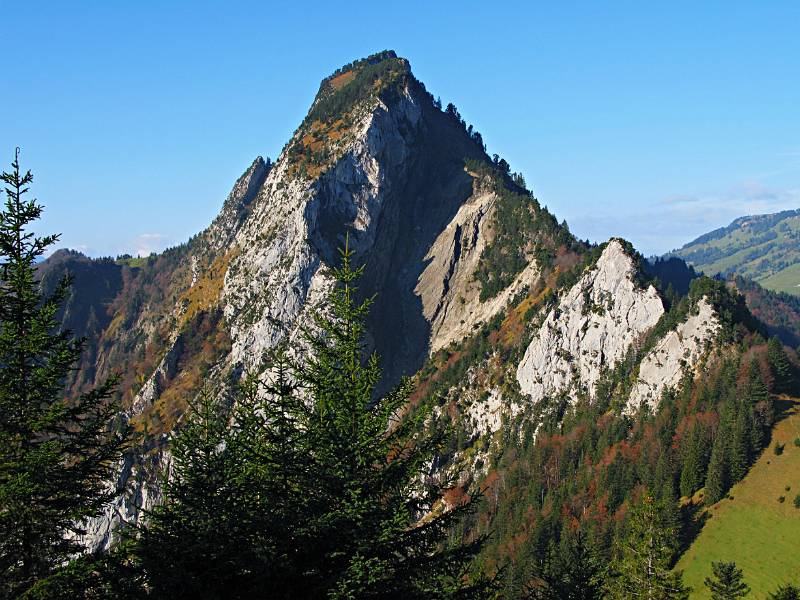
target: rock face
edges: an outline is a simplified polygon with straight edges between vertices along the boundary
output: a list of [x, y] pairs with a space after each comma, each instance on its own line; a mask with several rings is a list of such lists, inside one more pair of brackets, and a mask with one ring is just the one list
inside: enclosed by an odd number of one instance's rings
[[[154, 280], [172, 280], [172, 289], [158, 296], [159, 305], [147, 294], [127, 321], [143, 336], [123, 338], [130, 354], [154, 354], [162, 358], [147, 369], [127, 404], [125, 417], [133, 422], [150, 414], [154, 407], [175, 413], [170, 386], [187, 386], [182, 344], [186, 328], [192, 329], [203, 312], [221, 311], [230, 350], [211, 367], [210, 381], [249, 368], [282, 339], [294, 339], [332, 284], [327, 268], [338, 263], [338, 249], [348, 240], [357, 264], [366, 264], [359, 292], [365, 297], [377, 294], [368, 325], [374, 347], [385, 360], [383, 390], [418, 370], [431, 352], [467, 335], [473, 327], [503, 310], [511, 298], [540, 275], [533, 261], [507, 287], [483, 303], [473, 274], [483, 250], [492, 240], [492, 221], [498, 193], [480, 184], [465, 167], [466, 159], [492, 165], [480, 141], [471, 135], [457, 114], [442, 111], [411, 73], [407, 62], [390, 55], [386, 57], [389, 75], [352, 94], [353, 102], [335, 104], [338, 112], [327, 117], [324, 111], [339, 88], [336, 77], [325, 80], [308, 116], [274, 164], [258, 157], [237, 181], [214, 222], [193, 241], [175, 251], [170, 272], [152, 274]], [[93, 549], [108, 546], [120, 521], [137, 520], [143, 505], [146, 509], [159, 498], [154, 470], [168, 464], [168, 431], [158, 440], [152, 441], [144, 455], [129, 455], [120, 467], [119, 486], [127, 489], [101, 519], [89, 524], [86, 545]], [[380, 94], [371, 92], [390, 78], [393, 86]], [[162, 340], [157, 351], [152, 350], [153, 339]]]
[[[599, 378], [628, 354], [665, 313], [656, 288], [640, 284], [637, 264], [620, 240], [611, 239], [596, 262], [567, 290], [557, 287], [558, 275], [583, 263], [588, 247], [576, 240], [517, 183], [504, 161], [488, 159], [480, 137], [466, 127], [453, 106], [443, 112], [403, 60], [387, 52], [325, 80], [309, 113], [275, 163], [257, 158], [237, 181], [213, 224], [190, 242], [157, 257], [105, 263], [109, 293], [98, 294], [93, 311], [109, 304], [108, 318], [97, 320], [96, 360], [81, 381], [98, 381], [122, 364], [131, 374], [123, 390], [124, 418], [145, 433], [146, 443], [121, 461], [115, 486], [121, 493], [102, 517], [88, 524], [84, 543], [90, 549], [109, 548], [121, 523], [138, 521], [143, 510], [161, 501], [158, 475], [170, 466], [169, 442], [186, 409], [186, 403], [206, 381], [215, 386], [209, 393], [226, 394], [226, 386], [282, 340], [295, 340], [333, 284], [328, 268], [338, 264], [338, 249], [348, 242], [357, 263], [366, 265], [358, 293], [375, 299], [367, 324], [373, 348], [384, 358], [381, 393], [403, 376], [417, 373], [434, 351], [443, 364], [467, 355], [471, 362], [446, 393], [456, 400], [451, 413], [463, 418], [470, 437], [486, 441], [512, 418], [539, 418], [527, 409], [554, 395], [593, 397]], [[660, 341], [642, 364], [630, 403], [657, 401], [663, 386], [675, 384], [685, 361], [694, 364], [717, 323], [709, 305], [700, 304], [700, 312]], [[470, 455], [472, 468], [480, 470], [487, 464], [488, 441]], [[470, 335], [473, 342], [471, 354], [457, 345]], [[530, 315], [542, 310], [543, 323], [533, 327]], [[380, 76], [358, 83], [362, 73], [376, 73]], [[553, 293], [562, 295], [545, 316]], [[524, 353], [519, 365], [507, 358]], [[515, 378], [528, 402], [516, 392]]]
[[425, 258], [429, 263], [418, 279], [415, 291], [421, 299], [423, 313], [431, 328], [430, 351], [436, 351], [463, 338], [474, 330], [476, 325], [487, 321], [507, 307], [510, 300], [527, 286], [532, 286], [542, 273], [533, 259], [510, 285], [495, 296], [482, 302], [479, 297], [481, 289], [474, 277], [480, 257], [487, 245], [492, 241], [491, 225], [495, 203], [499, 200], [493, 192], [481, 192], [478, 187], [437, 238]]
[[[307, 321], [307, 311], [318, 303], [330, 285], [325, 266], [338, 262], [338, 248], [344, 245], [346, 232], [358, 260], [367, 266], [362, 285], [364, 295], [378, 294], [370, 327], [378, 353], [393, 359], [386, 367], [389, 383], [416, 370], [432, 349], [454, 340], [451, 324], [465, 315], [450, 308], [458, 297], [474, 298], [472, 272], [484, 245], [493, 195], [474, 195], [471, 177], [464, 171], [463, 159], [483, 153], [450, 118], [432, 107], [411, 78], [389, 105], [379, 98], [372, 106], [360, 110], [351, 143], [341, 150], [341, 156], [316, 181], [291, 176], [292, 157], [286, 152], [276, 161], [252, 203], [247, 220], [236, 233], [231, 244], [238, 250], [228, 269], [221, 298], [232, 339], [231, 363], [249, 364], [285, 336], [294, 336], [299, 325]], [[474, 324], [476, 317], [465, 319], [464, 329]], [[483, 319], [492, 312], [484, 310], [477, 315]], [[494, 303], [499, 311], [505, 297]]]
[[223, 250], [229, 245], [248, 214], [250, 205], [261, 189], [272, 165], [259, 156], [235, 183], [219, 214], [205, 233], [212, 248], [217, 251]]
[[78, 539], [90, 551], [107, 550], [116, 543], [118, 530], [121, 524], [130, 523], [137, 523], [143, 514], [163, 502], [159, 474], [170, 468], [170, 454], [164, 451], [143, 458], [130, 454], [125, 457], [119, 466], [119, 472], [117, 480], [108, 484], [120, 492], [109, 505], [105, 506], [102, 517], [92, 519], [84, 524], [84, 534]]
[[604, 369], [613, 367], [625, 354], [633, 343], [655, 325], [664, 312], [662, 301], [653, 286], [643, 289], [635, 282], [635, 264], [618, 240], [613, 239], [608, 244], [597, 262], [567, 293], [547, 316], [530, 343], [517, 370], [517, 377], [521, 390], [536, 403], [546, 397], [566, 393], [574, 400], [580, 391], [593, 397], [594, 388]]
[[714, 337], [720, 326], [718, 315], [704, 296], [698, 303], [696, 313], [691, 315], [675, 329], [666, 334], [644, 358], [640, 364], [638, 380], [630, 396], [628, 403], [628, 410], [636, 410], [643, 402], [655, 408], [664, 389], [676, 386], [686, 371], [692, 372], [700, 359], [707, 345]]

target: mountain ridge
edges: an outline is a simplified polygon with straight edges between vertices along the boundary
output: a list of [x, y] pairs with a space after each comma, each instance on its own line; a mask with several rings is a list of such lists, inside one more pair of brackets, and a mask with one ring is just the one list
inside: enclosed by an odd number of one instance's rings
[[[90, 334], [90, 357], [72, 383], [74, 390], [124, 367], [119, 396], [125, 410], [120, 417], [134, 425], [142, 440], [121, 464], [117, 500], [104, 517], [92, 523], [84, 543], [91, 548], [110, 548], [124, 522], [135, 522], [160, 499], [159, 476], [170, 465], [169, 440], [199, 390], [227, 397], [236, 381], [278, 343], [300, 344], [299, 334], [334, 283], [328, 272], [346, 238], [364, 272], [358, 294], [375, 298], [368, 325], [370, 346], [384, 359], [383, 391], [409, 376], [415, 388], [407, 414], [424, 405], [434, 408], [424, 427], [449, 431], [448, 443], [425, 476], [452, 476], [459, 484], [442, 502], [483, 489], [494, 495], [494, 505], [487, 498], [466, 537], [497, 527], [497, 537], [480, 559], [494, 565], [535, 551], [541, 536], [558, 537], [568, 518], [595, 520], [597, 539], [610, 541], [629, 501], [643, 485], [675, 488], [682, 436], [702, 423], [708, 438], [718, 423], [723, 399], [708, 395], [714, 377], [741, 378], [755, 355], [767, 380], [765, 333], [736, 290], [672, 263], [649, 265], [631, 244], [617, 237], [597, 246], [579, 241], [532, 195], [503, 159], [488, 157], [481, 138], [450, 103], [444, 110], [395, 52], [384, 52], [346, 66], [324, 79], [309, 112], [274, 163], [257, 157], [236, 183], [210, 227], [186, 243], [142, 260], [92, 261], [67, 253], [41, 267], [47, 281], [78, 268], [107, 272], [107, 294], [94, 293], [88, 305], [107, 312]], [[88, 278], [76, 277], [76, 298], [89, 291]], [[64, 313], [64, 325], [81, 326], [75, 311]], [[669, 463], [657, 471], [658, 455]]]
[[[97, 361], [77, 378], [83, 385], [107, 375], [122, 364], [126, 367], [119, 393], [125, 416], [145, 438], [143, 452], [127, 457], [120, 486], [136, 481], [134, 494], [121, 495], [119, 503], [88, 537], [88, 545], [109, 545], [119, 521], [115, 511], [134, 522], [140, 513], [136, 498], [158, 498], [157, 475], [151, 467], [163, 467], [168, 436], [205, 380], [227, 382], [228, 373], [240, 373], [256, 365], [262, 354], [281, 340], [293, 340], [332, 282], [326, 271], [347, 236], [359, 262], [369, 256], [361, 287], [364, 297], [379, 291], [369, 325], [373, 346], [381, 355], [392, 357], [385, 370], [385, 388], [419, 369], [432, 347], [442, 346], [436, 336], [463, 334], [503, 309], [530, 260], [511, 260], [485, 301], [478, 299], [484, 286], [473, 277], [477, 263], [494, 238], [496, 206], [501, 197], [515, 202], [515, 215], [530, 215], [534, 225], [541, 214], [546, 232], [559, 232], [559, 224], [526, 193], [513, 183], [506, 163], [488, 158], [479, 135], [468, 128], [451, 104], [444, 112], [412, 74], [406, 61], [386, 54], [356, 64], [368, 83], [367, 92], [347, 96], [341, 105], [348, 118], [332, 115], [326, 123], [342, 122], [334, 129], [315, 126], [332, 77], [323, 82], [320, 96], [275, 163], [256, 159], [235, 184], [213, 224], [186, 243], [145, 259], [116, 261], [123, 287], [107, 305], [111, 317], [106, 327], [89, 342]], [[555, 256], [563, 235], [542, 240], [530, 237], [525, 251]], [[373, 84], [387, 73], [396, 73], [388, 88]], [[510, 239], [506, 241], [507, 252], [517, 252]], [[347, 91], [346, 85], [333, 90], [334, 96]]]
[[699, 270], [709, 275], [720, 275], [725, 276], [742, 275], [759, 282], [764, 288], [800, 296], [800, 209], [768, 214], [739, 217], [729, 225], [703, 235], [666, 255], [680, 257]]

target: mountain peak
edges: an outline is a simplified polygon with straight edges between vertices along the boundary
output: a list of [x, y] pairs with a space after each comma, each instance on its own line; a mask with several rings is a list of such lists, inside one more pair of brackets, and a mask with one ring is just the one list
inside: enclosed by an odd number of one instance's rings
[[366, 100], [380, 96], [389, 89], [397, 89], [397, 83], [402, 84], [411, 73], [409, 62], [403, 58], [399, 58], [394, 51], [386, 50], [352, 62], [338, 69], [334, 73], [322, 80], [319, 90], [303, 124], [310, 124], [317, 121], [326, 123], [341, 117], [354, 106]]
[[409, 83], [413, 81], [408, 61], [398, 57], [394, 51], [384, 51], [345, 65], [323, 80], [308, 113], [293, 137], [288, 147], [290, 176], [298, 173], [304, 177], [315, 179], [336, 161], [355, 138], [369, 116], [378, 106], [390, 107], [396, 105], [398, 100], [408, 95]]

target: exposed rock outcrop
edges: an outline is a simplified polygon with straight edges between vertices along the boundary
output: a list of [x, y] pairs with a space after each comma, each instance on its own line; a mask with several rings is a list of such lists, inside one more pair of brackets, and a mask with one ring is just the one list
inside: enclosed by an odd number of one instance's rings
[[628, 410], [635, 410], [644, 402], [652, 407], [656, 406], [664, 390], [676, 386], [686, 371], [693, 372], [707, 345], [714, 337], [720, 326], [719, 318], [711, 305], [704, 296], [699, 300], [695, 313], [690, 315], [672, 331], [668, 332], [644, 358], [640, 364], [638, 380], [630, 396], [627, 406]]
[[532, 286], [541, 274], [535, 260], [531, 261], [509, 286], [495, 296], [484, 301], [480, 299], [481, 287], [474, 276], [483, 251], [492, 240], [491, 223], [494, 212], [494, 204], [499, 200], [494, 193], [482, 191], [476, 186], [474, 193], [462, 206], [444, 230], [437, 238], [425, 258], [429, 262], [419, 278], [415, 291], [421, 297], [423, 314], [431, 324], [430, 350], [434, 352], [470, 334], [477, 325], [487, 321], [507, 307], [510, 300], [527, 286]]
[[247, 215], [250, 205], [260, 191], [272, 165], [259, 156], [235, 183], [219, 214], [206, 232], [205, 236], [213, 250], [219, 251], [225, 249], [231, 242]]
[[[161, 402], [170, 384], [182, 377], [174, 359], [183, 327], [204, 311], [221, 311], [231, 350], [213, 366], [213, 373], [243, 372], [283, 339], [295, 339], [333, 283], [326, 269], [338, 263], [338, 251], [347, 237], [358, 262], [367, 264], [359, 292], [365, 297], [377, 294], [368, 325], [374, 347], [385, 360], [383, 389], [418, 370], [431, 352], [467, 335], [476, 324], [497, 314], [517, 292], [540, 276], [534, 261], [506, 288], [484, 303], [479, 301], [480, 287], [473, 279], [477, 262], [491, 238], [491, 220], [496, 193], [475, 187], [473, 177], [465, 169], [466, 158], [490, 164], [482, 146], [456, 116], [442, 111], [411, 73], [407, 63], [392, 56], [392, 93], [353, 93], [354, 100], [329, 118], [319, 114], [337, 91], [336, 78], [325, 82], [307, 118], [274, 164], [257, 158], [237, 181], [213, 224], [192, 242], [180, 248], [171, 279], [184, 282], [171, 290], [178, 301], [157, 312], [145, 303], [130, 320], [142, 335], [127, 344], [143, 353], [149, 338], [165, 340], [159, 358], [128, 401], [126, 417], [133, 420]], [[108, 547], [120, 519], [137, 520], [141, 507], [157, 497], [151, 475], [166, 462], [165, 443], [148, 448], [149, 457], [130, 457], [120, 469], [120, 487], [129, 487], [102, 519], [90, 524], [86, 540], [89, 548]]]
[[546, 397], [565, 393], [575, 400], [579, 391], [593, 397], [595, 385], [600, 378], [604, 368], [612, 368], [625, 354], [633, 343], [655, 325], [664, 312], [663, 304], [653, 285], [643, 289], [635, 282], [636, 266], [618, 239], [611, 239], [595, 265], [584, 274], [547, 316], [539, 329], [535, 333], [517, 370], [517, 377], [521, 390], [536, 403]]

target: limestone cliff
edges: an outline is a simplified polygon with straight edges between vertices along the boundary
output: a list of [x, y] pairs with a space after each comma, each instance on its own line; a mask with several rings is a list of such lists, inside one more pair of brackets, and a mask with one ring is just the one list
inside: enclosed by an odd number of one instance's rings
[[611, 240], [594, 266], [586, 272], [549, 313], [533, 337], [517, 370], [517, 377], [521, 390], [535, 403], [546, 397], [565, 393], [574, 399], [580, 392], [592, 397], [595, 385], [605, 369], [611, 368], [625, 355], [629, 348], [657, 323], [665, 310], [656, 289], [652, 285], [642, 288], [636, 281], [636, 268], [633, 261], [618, 240]]
[[652, 407], [656, 406], [665, 388], [676, 386], [685, 372], [692, 373], [708, 343], [712, 341], [720, 326], [719, 319], [714, 309], [706, 298], [701, 298], [694, 314], [691, 314], [673, 330], [666, 334], [644, 358], [639, 368], [638, 379], [628, 402], [629, 411], [638, 408], [642, 403], [646, 403]]
[[[214, 393], [225, 393], [224, 383], [257, 363], [265, 352], [287, 337], [293, 340], [332, 283], [326, 269], [338, 262], [338, 250], [348, 238], [357, 260], [367, 265], [360, 290], [364, 296], [377, 295], [369, 325], [373, 346], [384, 359], [385, 380], [382, 389], [417, 371], [434, 351], [458, 340], [505, 309], [511, 298], [536, 283], [541, 273], [534, 260], [497, 293], [482, 301], [475, 273], [480, 258], [495, 237], [494, 216], [499, 187], [509, 177], [488, 158], [479, 137], [474, 136], [455, 111], [442, 111], [402, 58], [388, 52], [353, 64], [324, 81], [308, 115], [274, 163], [257, 158], [237, 182], [212, 225], [188, 243], [149, 259], [125, 259], [118, 265], [124, 272], [122, 289], [110, 308], [111, 322], [98, 338], [97, 379], [124, 362], [134, 373], [121, 389], [126, 419], [146, 435], [142, 447], [127, 456], [121, 465], [118, 486], [122, 494], [103, 519], [90, 525], [86, 544], [95, 548], [113, 543], [113, 530], [120, 521], [134, 520], [159, 497], [155, 472], [169, 462], [166, 450], [172, 430], [178, 426], [191, 395], [210, 382]], [[483, 164], [492, 177], [479, 176], [465, 168], [468, 160]], [[534, 201], [527, 210], [544, 214]], [[486, 184], [493, 176], [500, 184]]]
[[[161, 499], [158, 476], [170, 467], [169, 443], [191, 400], [204, 385], [210, 393], [227, 394], [229, 385], [283, 339], [294, 340], [333, 283], [328, 273], [346, 239], [365, 268], [359, 293], [376, 297], [368, 324], [371, 345], [383, 359], [382, 392], [405, 376], [417, 376], [414, 403], [437, 403], [428, 425], [451, 418], [462, 435], [452, 449], [435, 461], [431, 471], [453, 469], [465, 483], [488, 470], [490, 451], [507, 442], [503, 435], [523, 421], [536, 430], [554, 398], [574, 407], [578, 400], [595, 401], [599, 382], [625, 359], [627, 376], [638, 369], [638, 379], [628, 399], [629, 406], [656, 402], [665, 387], [675, 385], [686, 367], [694, 367], [715, 338], [719, 317], [709, 302], [697, 304], [699, 312], [653, 341], [652, 332], [665, 315], [665, 302], [633, 249], [617, 238], [600, 247], [578, 241], [538, 202], [503, 160], [488, 158], [480, 136], [464, 123], [453, 106], [443, 110], [412, 73], [408, 62], [389, 51], [348, 65], [324, 80], [308, 114], [274, 163], [257, 157], [238, 180], [211, 225], [187, 243], [147, 259], [126, 257], [103, 263], [105, 290], [89, 308], [106, 312], [89, 328], [91, 354], [72, 386], [77, 390], [122, 369], [120, 392], [124, 419], [138, 432], [140, 444], [122, 459], [115, 485], [120, 494], [102, 517], [89, 524], [85, 544], [93, 549], [110, 546], [121, 523], [134, 521]], [[90, 312], [75, 305], [65, 316], [70, 318]]]

